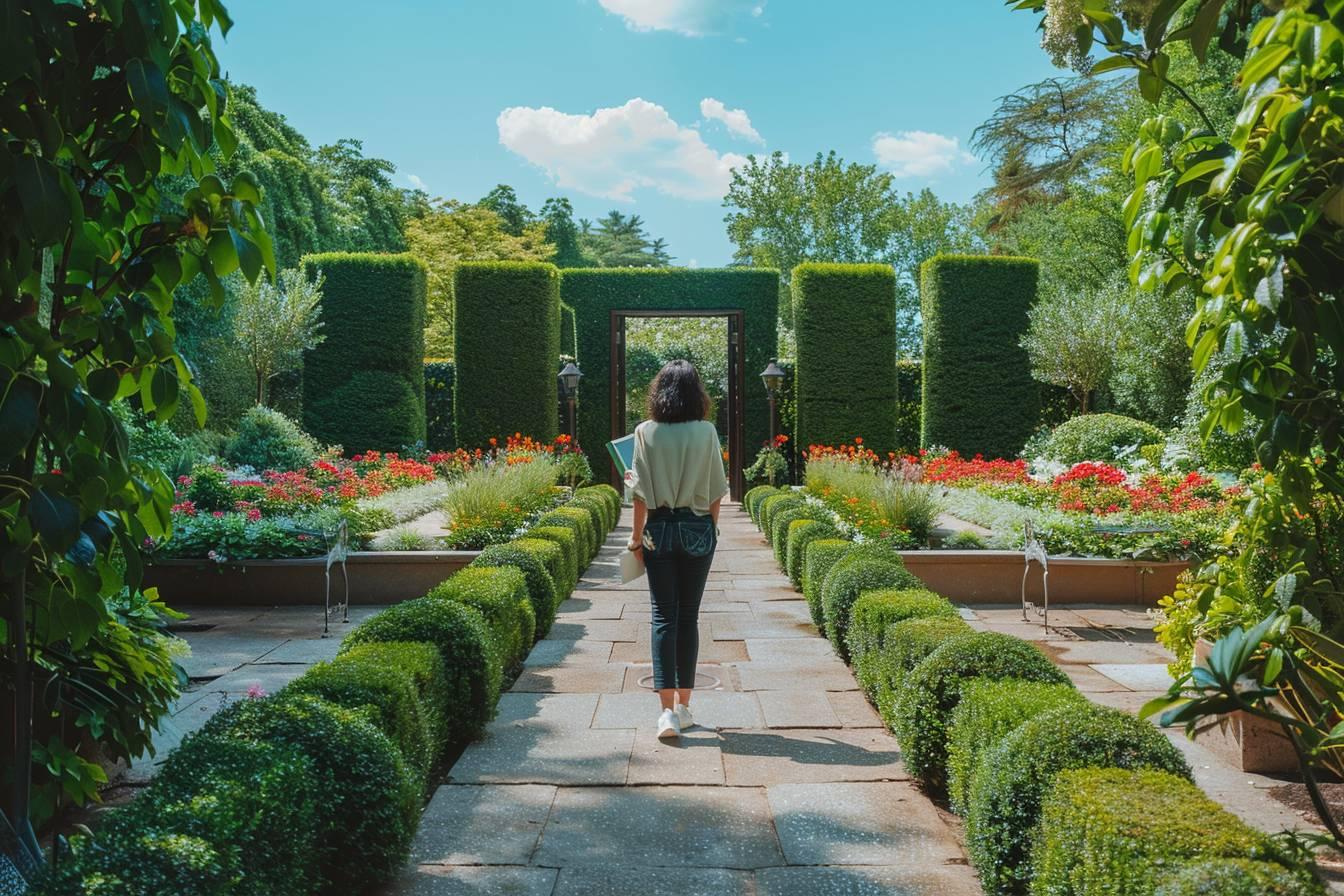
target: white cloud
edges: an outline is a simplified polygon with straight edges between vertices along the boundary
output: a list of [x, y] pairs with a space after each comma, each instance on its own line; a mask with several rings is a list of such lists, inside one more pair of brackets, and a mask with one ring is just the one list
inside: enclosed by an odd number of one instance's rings
[[758, 19], [764, 14], [765, 0], [599, 0], [600, 5], [610, 13], [621, 16], [630, 29], [638, 31], [667, 30], [690, 36], [700, 36], [720, 30], [737, 17], [747, 14]]
[[428, 188], [426, 184], [418, 175], [412, 174], [407, 174], [407, 179], [413, 188], [423, 191], [428, 192]]
[[497, 120], [500, 142], [508, 149], [546, 171], [559, 187], [609, 199], [629, 201], [636, 189], [652, 189], [675, 197], [691, 199], [720, 199], [726, 192], [733, 168], [746, 163], [744, 155], [717, 152], [706, 144], [697, 130], [677, 124], [663, 107], [636, 97], [619, 107], [597, 109], [593, 114], [568, 114], [552, 108], [510, 107], [501, 112]]
[[956, 166], [974, 161], [974, 157], [960, 148], [958, 139], [924, 131], [914, 130], [893, 134], [884, 132], [874, 135], [872, 149], [879, 163], [890, 170], [896, 177], [928, 177], [953, 171]]
[[763, 145], [765, 141], [753, 126], [746, 111], [742, 109], [728, 109], [723, 102], [714, 98], [703, 98], [700, 104], [701, 115], [707, 119], [720, 121], [733, 134], [749, 141]]

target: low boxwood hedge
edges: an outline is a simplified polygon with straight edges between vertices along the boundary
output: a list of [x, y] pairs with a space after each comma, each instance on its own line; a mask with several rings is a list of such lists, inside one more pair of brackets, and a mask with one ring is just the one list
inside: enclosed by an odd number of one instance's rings
[[852, 608], [861, 593], [872, 590], [923, 588], [923, 581], [905, 569], [898, 555], [891, 553], [886, 557], [874, 556], [861, 549], [855, 549], [835, 565], [827, 575], [822, 590], [822, 610], [826, 634], [839, 655], [848, 662], [849, 658], [847, 635]]
[[170, 756], [149, 787], [127, 807], [110, 812], [94, 837], [78, 835], [70, 840], [70, 853], [53, 865], [47, 865], [29, 891], [34, 896], [164, 896], [307, 896], [315, 892], [321, 877], [312, 857], [318, 847], [320, 783], [303, 751], [289, 744], [252, 742], [198, 733], [189, 737]]
[[575, 509], [582, 510], [588, 513], [596, 537], [597, 547], [592, 551], [595, 556], [605, 538], [608, 531], [607, 520], [608, 509], [606, 504], [600, 497], [589, 495], [591, 496], [576, 496], [564, 505], [564, 509]]
[[577, 586], [581, 573], [587, 566], [587, 560], [580, 560], [580, 553], [584, 550], [580, 546], [580, 534], [575, 526], [569, 524], [561, 525], [547, 525], [541, 524], [528, 529], [526, 533], [528, 538], [545, 540], [556, 544], [562, 550], [564, 571], [562, 592], [568, 594]]
[[601, 501], [605, 511], [605, 532], [608, 533], [618, 525], [621, 511], [621, 495], [612, 486], [605, 484], [599, 484], [578, 489], [575, 493], [576, 498], [583, 497], [596, 497]]
[[[515, 549], [529, 553], [541, 563], [552, 580], [557, 608], [560, 602], [567, 598], [572, 589], [569, 583], [564, 550], [558, 542], [536, 537], [530, 532], [526, 536], [507, 543]], [[538, 624], [540, 630], [540, 618]]]
[[818, 520], [800, 519], [791, 523], [786, 539], [784, 567], [791, 582], [796, 590], [801, 590], [802, 586], [806, 548], [813, 541], [838, 538], [840, 534], [836, 528], [828, 522]]
[[780, 493], [781, 489], [768, 485], [758, 485], [748, 490], [743, 497], [743, 505], [753, 522], [759, 526], [758, 516], [760, 504], [765, 498], [771, 495]]
[[[518, 542], [509, 542], [501, 545], [493, 545], [485, 548], [471, 566], [485, 568], [507, 567], [516, 568], [523, 573], [535, 620], [535, 637], [542, 637], [550, 628], [554, 620], [557, 607], [563, 599], [554, 580], [536, 551], [518, 547]], [[524, 645], [524, 651], [530, 649], [532, 641]]]
[[473, 607], [480, 612], [491, 632], [497, 659], [505, 671], [523, 658], [532, 645], [535, 623], [524, 574], [520, 570], [510, 567], [476, 568], [468, 567], [454, 574], [430, 591], [426, 598], [454, 601]]
[[540, 527], [560, 526], [574, 529], [578, 553], [578, 565], [580, 574], [591, 561], [599, 549], [601, 540], [591, 515], [588, 511], [580, 508], [564, 506], [550, 511], [539, 518], [536, 525]]
[[1087, 702], [1048, 711], [1018, 726], [982, 758], [972, 784], [966, 828], [968, 850], [988, 896], [1022, 893], [1030, 879], [1029, 857], [1032, 842], [1036, 838], [1042, 804], [1062, 771], [1091, 767], [1144, 768], [1163, 770], [1188, 779], [1191, 770], [1175, 746], [1154, 726], [1118, 710]]
[[1042, 807], [1039, 839], [1034, 848], [1032, 892], [1054, 896], [1103, 896], [1150, 893], [1170, 876], [1173, 865], [1194, 857], [1251, 858], [1266, 847], [1266, 836], [1252, 829], [1206, 795], [1190, 781], [1165, 771], [1149, 769], [1089, 768], [1061, 772]]
[[962, 688], [961, 700], [952, 714], [949, 728], [947, 758], [947, 786], [949, 802], [954, 812], [964, 816], [968, 810], [971, 790], [979, 760], [1022, 723], [1040, 714], [1063, 706], [1081, 703], [1087, 699], [1071, 684], [1051, 683], [1008, 678], [1004, 679], [971, 679]]
[[783, 510], [803, 506], [807, 503], [800, 494], [791, 490], [782, 490], [778, 493], [767, 497], [762, 501], [757, 524], [769, 542], [772, 531], [774, 514]]
[[240, 700], [214, 715], [201, 730], [206, 735], [294, 747], [312, 762], [318, 831], [315, 844], [307, 858], [323, 881], [319, 892], [336, 894], [360, 891], [391, 878], [403, 868], [420, 811], [421, 788], [416, 776], [403, 761], [399, 748], [360, 713], [308, 695], [280, 693], [272, 697]]
[[883, 636], [883, 647], [875, 661], [876, 682], [874, 699], [880, 714], [888, 728], [895, 731], [897, 723], [897, 702], [909, 673], [926, 658], [944, 644], [975, 632], [966, 621], [958, 616], [912, 618], [890, 625]]
[[851, 611], [847, 639], [851, 662], [857, 681], [871, 699], [876, 697], [878, 683], [879, 657], [883, 648], [886, 633], [892, 624], [908, 619], [932, 617], [958, 617], [958, 612], [952, 604], [940, 595], [924, 589], [883, 589], [863, 592], [855, 602]]
[[1236, 858], [1209, 858], [1195, 861], [1158, 885], [1152, 896], [1324, 896], [1325, 889], [1308, 872], [1291, 870], [1273, 862]]
[[[429, 721], [423, 716], [417, 683], [409, 672], [392, 662], [386, 652], [366, 648], [338, 656], [334, 661], [316, 663], [285, 689], [285, 694], [308, 694], [342, 707], [361, 712], [399, 748], [405, 764], [415, 773], [420, 787], [425, 787], [431, 766], [437, 757], [438, 745], [432, 742]], [[424, 649], [433, 652], [434, 648], [425, 643]]]
[[993, 632], [978, 632], [939, 647], [910, 672], [901, 690], [896, 708], [896, 736], [901, 745], [903, 760], [908, 770], [932, 789], [939, 792], [946, 784], [948, 724], [961, 698], [962, 687], [973, 678], [997, 679], [1012, 678], [1068, 685], [1069, 679], [1036, 645], [1009, 635]]
[[400, 603], [387, 608], [358, 626], [342, 643], [341, 652], [345, 653], [367, 644], [395, 642], [425, 642], [435, 646], [443, 660], [447, 697], [443, 710], [449, 744], [462, 743], [479, 733], [493, 716], [501, 685], [501, 668], [495, 657], [491, 635], [480, 612], [465, 604], [426, 597]]
[[794, 522], [800, 520], [814, 520], [816, 516], [816, 509], [805, 503], [799, 506], [786, 509], [775, 513], [772, 520], [769, 538], [776, 561], [781, 567], [786, 567], [787, 536], [790, 525]]
[[803, 594], [808, 605], [813, 623], [824, 632], [825, 624], [822, 596], [825, 579], [834, 566], [854, 548], [853, 542], [840, 538], [827, 538], [810, 542], [806, 545], [803, 563]]

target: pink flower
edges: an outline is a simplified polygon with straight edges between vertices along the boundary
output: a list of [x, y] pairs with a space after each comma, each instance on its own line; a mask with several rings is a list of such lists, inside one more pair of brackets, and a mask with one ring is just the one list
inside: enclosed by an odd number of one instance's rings
[[221, 518], [225, 515], [223, 511], [215, 510], [212, 515], [216, 518]]
[[266, 691], [259, 684], [253, 684], [247, 689], [246, 696], [250, 699], [260, 699], [268, 696]]

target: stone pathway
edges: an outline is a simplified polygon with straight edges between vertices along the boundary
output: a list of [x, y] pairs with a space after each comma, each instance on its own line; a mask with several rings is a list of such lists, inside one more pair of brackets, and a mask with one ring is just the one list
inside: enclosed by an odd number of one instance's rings
[[639, 682], [650, 673], [648, 596], [643, 580], [621, 586], [616, 563], [630, 532], [628, 513], [571, 599], [566, 601], [548, 638], [537, 644], [484, 737], [466, 749], [428, 805], [413, 847], [412, 866], [387, 895], [522, 894], [526, 896], [794, 896], [867, 896], [871, 894], [970, 896], [981, 892], [963, 852], [955, 820], [935, 808], [909, 781], [896, 744], [864, 699], [849, 671], [809, 622], [806, 605], [788, 583], [750, 520], [736, 505], [723, 509], [722, 537], [701, 612], [701, 671], [706, 683], [691, 703], [698, 723], [677, 742], [660, 742], [653, 731], [658, 699]]

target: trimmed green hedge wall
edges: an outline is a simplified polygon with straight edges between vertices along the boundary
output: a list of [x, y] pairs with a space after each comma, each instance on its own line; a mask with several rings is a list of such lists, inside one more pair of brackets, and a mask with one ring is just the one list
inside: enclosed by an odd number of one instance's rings
[[797, 340], [795, 382], [797, 444], [802, 452], [810, 445], [838, 445], [862, 436], [866, 445], [881, 454], [898, 448], [895, 419], [897, 396], [896, 355], [895, 276], [891, 266], [806, 263], [795, 268], [792, 277], [795, 330]]
[[922, 445], [952, 448], [969, 457], [979, 452], [988, 457], [1016, 457], [1037, 425], [1040, 392], [1031, 375], [1030, 361], [1019, 341], [1028, 326], [1028, 312], [1036, 297], [1040, 263], [1033, 259], [999, 256], [940, 255], [925, 262], [921, 270], [921, 296], [924, 342], [922, 379]]
[[312, 279], [319, 270], [326, 279], [321, 310], [323, 341], [305, 355], [303, 387], [303, 427], [323, 444], [339, 444], [350, 454], [370, 450], [395, 451], [425, 440], [424, 340], [426, 267], [411, 255], [334, 253], [306, 256], [303, 261], [304, 274]]
[[455, 270], [455, 353], [454, 430], [457, 446], [475, 446], [519, 432], [543, 441], [553, 440], [558, 431], [557, 364], [561, 348], [560, 327], [559, 271], [551, 264], [530, 262], [475, 262], [459, 264]]
[[561, 292], [564, 302], [575, 309], [578, 340], [578, 362], [585, 375], [580, 385], [578, 400], [578, 439], [589, 455], [597, 482], [611, 482], [612, 469], [604, 444], [613, 437], [610, 394], [611, 383], [610, 316], [613, 310], [646, 311], [744, 311], [743, 347], [746, 378], [744, 401], [744, 461], [748, 464], [769, 436], [768, 405], [758, 375], [776, 355], [778, 316], [778, 275], [776, 271], [755, 269], [693, 270], [668, 268], [626, 269], [567, 269], [562, 272]]
[[455, 363], [448, 360], [426, 360], [424, 365], [426, 420], [426, 445], [430, 451], [452, 451], [457, 447], [453, 432]]
[[916, 360], [902, 360], [897, 363], [897, 397], [895, 426], [898, 452], [914, 454], [921, 445], [922, 377], [922, 363]]

